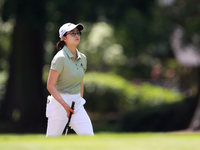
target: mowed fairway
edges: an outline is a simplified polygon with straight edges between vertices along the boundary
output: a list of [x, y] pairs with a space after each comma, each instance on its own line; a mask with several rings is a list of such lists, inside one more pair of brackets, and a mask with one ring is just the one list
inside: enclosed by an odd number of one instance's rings
[[13, 134], [0, 134], [0, 150], [200, 150], [200, 134], [182, 134], [160, 133], [98, 133], [93, 137], [80, 137], [74, 134], [72, 136], [71, 134], [66, 137], [63, 136], [58, 138], [45, 138], [45, 135], [39, 134], [27, 134], [23, 135]]

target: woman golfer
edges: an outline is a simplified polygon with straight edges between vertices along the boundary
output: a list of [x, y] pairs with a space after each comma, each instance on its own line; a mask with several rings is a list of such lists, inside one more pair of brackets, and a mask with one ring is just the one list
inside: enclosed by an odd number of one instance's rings
[[[79, 135], [89, 135], [94, 136], [93, 128], [89, 117], [84, 108], [85, 101], [83, 98], [84, 89], [83, 84], [84, 73], [87, 67], [87, 61], [86, 56], [78, 51], [77, 46], [80, 41], [81, 31], [85, 27], [81, 24], [67, 23], [60, 27], [59, 32], [60, 41], [56, 45], [58, 52], [54, 57], [52, 61], [47, 83], [47, 88], [51, 95], [50, 97], [49, 95], [47, 101], [46, 116], [48, 119], [47, 131], [46, 136], [51, 137], [61, 136], [68, 120], [70, 112], [73, 114], [71, 120], [70, 125], [73, 130]], [[73, 100], [75, 103], [74, 110], [70, 108]]]

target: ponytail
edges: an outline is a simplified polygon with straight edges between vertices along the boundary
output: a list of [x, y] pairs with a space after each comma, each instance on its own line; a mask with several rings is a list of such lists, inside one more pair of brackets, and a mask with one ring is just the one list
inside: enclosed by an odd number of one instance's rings
[[[56, 47], [57, 51], [59, 51], [64, 47], [66, 43], [62, 40], [58, 42], [57, 41]], [[66, 36], [66, 32], [65, 34], [62, 36]]]
[[59, 41], [58, 43], [57, 41], [56, 47], [57, 51], [59, 51], [65, 46], [65, 42], [63, 41]]

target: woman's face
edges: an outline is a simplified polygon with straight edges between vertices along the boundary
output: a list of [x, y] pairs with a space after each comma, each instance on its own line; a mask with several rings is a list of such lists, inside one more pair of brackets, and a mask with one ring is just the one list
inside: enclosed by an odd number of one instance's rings
[[77, 46], [78, 45], [80, 41], [80, 38], [81, 32], [76, 28], [66, 33], [66, 36], [63, 36], [64, 39], [63, 40], [65, 41], [66, 45], [73, 45]]

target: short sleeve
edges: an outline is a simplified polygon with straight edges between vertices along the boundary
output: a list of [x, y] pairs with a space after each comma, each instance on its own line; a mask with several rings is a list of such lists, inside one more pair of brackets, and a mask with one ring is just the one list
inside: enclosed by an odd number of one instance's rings
[[58, 71], [60, 74], [63, 70], [63, 58], [61, 57], [54, 57], [51, 63], [51, 69]]
[[87, 68], [87, 57], [82, 53], [83, 64], [84, 72], [86, 72]]
[[87, 57], [85, 55], [85, 72], [87, 69]]

